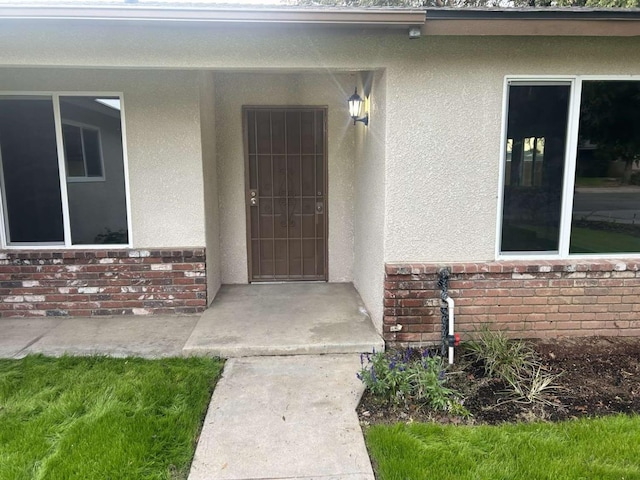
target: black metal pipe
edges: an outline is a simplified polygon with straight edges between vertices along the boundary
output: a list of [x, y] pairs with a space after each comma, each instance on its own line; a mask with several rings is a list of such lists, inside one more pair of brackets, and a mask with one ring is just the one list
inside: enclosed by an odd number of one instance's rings
[[438, 286], [441, 291], [441, 299], [442, 301], [440, 310], [441, 312], [441, 353], [443, 357], [447, 354], [449, 332], [448, 331], [448, 305], [445, 300], [448, 298], [448, 291], [450, 271], [449, 267], [446, 267], [439, 270]]

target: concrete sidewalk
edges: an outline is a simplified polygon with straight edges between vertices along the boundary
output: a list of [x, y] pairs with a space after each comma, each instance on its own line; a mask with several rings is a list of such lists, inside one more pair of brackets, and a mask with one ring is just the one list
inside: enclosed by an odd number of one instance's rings
[[236, 358], [228, 361], [223, 375], [214, 392], [199, 441], [188, 480], [326, 479], [373, 480], [374, 476], [355, 409], [363, 390], [363, 385], [355, 376], [360, 367], [359, 355], [313, 355]]
[[9, 358], [21, 358], [31, 353], [41, 353], [46, 355], [59, 356], [63, 354], [80, 355], [102, 354], [116, 357], [135, 356], [150, 358], [181, 356], [185, 344], [199, 319], [199, 316], [158, 316], [141, 318], [129, 317], [58, 318], [54, 317], [40, 318], [20, 318], [0, 319], [0, 357]]

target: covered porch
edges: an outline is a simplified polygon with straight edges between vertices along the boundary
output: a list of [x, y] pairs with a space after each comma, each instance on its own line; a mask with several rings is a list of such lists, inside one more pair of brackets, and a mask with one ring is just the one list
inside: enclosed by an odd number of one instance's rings
[[[153, 316], [200, 313], [211, 305], [204, 318], [217, 314], [220, 305], [235, 287], [255, 285], [249, 292], [261, 291], [257, 282], [324, 280], [328, 285], [301, 286], [290, 286], [282, 296], [298, 314], [287, 330], [300, 333], [302, 346], [312, 337], [313, 317], [303, 326], [307, 310], [323, 311], [337, 322], [361, 322], [357, 306], [365, 307], [377, 332], [382, 330], [384, 260], [383, 249], [386, 130], [386, 72], [381, 69], [346, 69], [338, 65], [318, 67], [233, 69], [218, 67], [152, 69], [136, 68], [2, 68], [6, 97], [27, 104], [41, 100], [56, 106], [71, 95], [90, 101], [106, 97], [118, 100], [122, 176], [106, 174], [105, 178], [118, 180], [126, 206], [126, 238], [80, 243], [65, 231], [65, 243], [45, 251], [36, 245], [25, 254], [24, 246], [4, 241], [11, 249], [0, 259], [17, 279], [7, 292], [6, 316]], [[47, 165], [65, 165], [66, 152], [56, 147], [64, 142], [59, 126], [67, 119], [54, 115], [49, 123], [55, 135]], [[356, 87], [366, 102], [362, 114], [368, 113], [369, 125], [353, 124], [346, 103]], [[331, 284], [348, 285], [352, 314], [343, 314], [333, 309]], [[54, 191], [62, 195], [73, 187], [60, 167]], [[255, 328], [241, 322], [261, 318], [258, 311], [249, 315], [239, 312], [233, 320], [243, 330]], [[33, 277], [32, 261], [46, 266], [42, 277]], [[250, 142], [249, 123], [262, 137]], [[72, 205], [62, 202], [62, 212], [72, 218]], [[305, 137], [309, 117], [313, 122], [312, 137]], [[306, 310], [297, 308], [305, 301], [315, 306]], [[229, 327], [214, 321], [215, 327], [227, 332]], [[286, 202], [278, 192], [285, 189]], [[335, 344], [350, 344], [344, 338]]]
[[[280, 351], [304, 349], [312, 337], [317, 320], [327, 324], [344, 324], [338, 335], [357, 331], [362, 320], [358, 307], [368, 312], [368, 322], [382, 331], [384, 176], [386, 143], [386, 79], [384, 70], [358, 71], [323, 69], [217, 70], [199, 72], [200, 114], [207, 263], [207, 297], [209, 306], [198, 329], [208, 347], [217, 352], [216, 343], [233, 345], [237, 336], [245, 338], [251, 329], [255, 344], [268, 351], [284, 341]], [[365, 101], [360, 114], [369, 116], [369, 125], [352, 122], [346, 101], [356, 89]], [[264, 285], [260, 283], [325, 281], [330, 284]], [[298, 340], [277, 339], [283, 331], [301, 336]], [[333, 305], [332, 296], [343, 299], [350, 306]], [[271, 323], [283, 315], [288, 319], [284, 326]], [[334, 345], [352, 343], [344, 337]], [[325, 353], [322, 348], [310, 347], [312, 352]], [[187, 347], [197, 350], [200, 346], [196, 341]]]
[[327, 354], [361, 353], [384, 349], [383, 340], [376, 331], [359, 294], [351, 283], [312, 283], [253, 284], [249, 285], [223, 285], [212, 304], [201, 316], [183, 349], [184, 355], [213, 355], [227, 358], [235, 357], [274, 355]]

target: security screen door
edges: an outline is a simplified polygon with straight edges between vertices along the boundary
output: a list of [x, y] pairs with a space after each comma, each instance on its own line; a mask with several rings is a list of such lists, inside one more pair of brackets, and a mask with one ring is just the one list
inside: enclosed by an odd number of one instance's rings
[[249, 281], [254, 282], [278, 281], [327, 280], [327, 216], [326, 193], [327, 177], [326, 144], [326, 108], [314, 107], [285, 108], [269, 107], [244, 107], [246, 173], [246, 192], [249, 271]]

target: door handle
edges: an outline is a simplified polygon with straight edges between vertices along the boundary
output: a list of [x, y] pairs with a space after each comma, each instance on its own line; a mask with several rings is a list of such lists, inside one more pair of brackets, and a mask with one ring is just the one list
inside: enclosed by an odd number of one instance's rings
[[257, 190], [250, 190], [249, 193], [249, 202], [250, 206], [257, 206], [258, 204], [258, 194]]
[[316, 202], [316, 213], [321, 214], [323, 213], [324, 209], [324, 202], [321, 200], [320, 200]]

